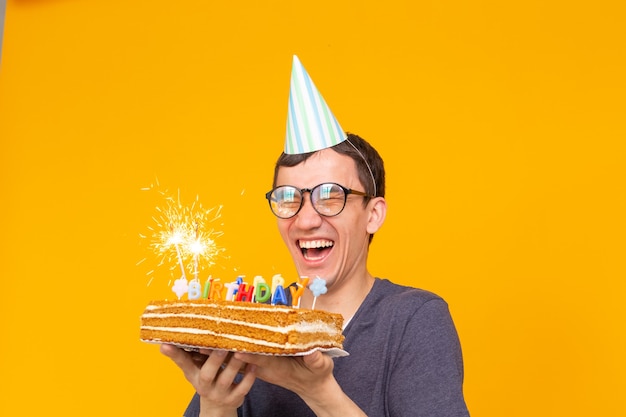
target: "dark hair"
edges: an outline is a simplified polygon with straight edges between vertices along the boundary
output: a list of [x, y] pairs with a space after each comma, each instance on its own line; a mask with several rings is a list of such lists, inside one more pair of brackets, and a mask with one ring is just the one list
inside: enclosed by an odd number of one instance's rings
[[[357, 169], [358, 177], [366, 192], [369, 196], [380, 197], [384, 197], [385, 193], [385, 173], [383, 160], [375, 148], [370, 145], [367, 141], [355, 134], [346, 132], [348, 139], [330, 148], [340, 154], [350, 156], [354, 161]], [[302, 154], [286, 154], [283, 152], [278, 159], [275, 166], [273, 184], [272, 188], [276, 187], [276, 178], [280, 167], [293, 167], [305, 161], [312, 156], [315, 152], [311, 152]], [[364, 204], [368, 204], [370, 197], [364, 199]]]

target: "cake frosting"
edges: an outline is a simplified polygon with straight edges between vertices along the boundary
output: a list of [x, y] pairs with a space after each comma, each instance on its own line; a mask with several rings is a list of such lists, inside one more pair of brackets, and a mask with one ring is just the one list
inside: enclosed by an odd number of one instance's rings
[[192, 300], [153, 301], [149, 303], [141, 317], [140, 337], [143, 342], [169, 343], [192, 348], [208, 348], [257, 353], [290, 355], [307, 352], [317, 348], [326, 349], [342, 349], [343, 338], [342, 331], [343, 317], [339, 314], [316, 310], [303, 309], [284, 306], [249, 302], [198, 299]]

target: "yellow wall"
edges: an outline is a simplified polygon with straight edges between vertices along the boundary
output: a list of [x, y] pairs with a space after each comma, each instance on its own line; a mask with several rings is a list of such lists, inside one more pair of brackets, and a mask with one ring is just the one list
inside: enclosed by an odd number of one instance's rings
[[291, 55], [297, 53], [344, 128], [360, 134], [377, 146], [387, 161], [389, 220], [372, 244], [371, 270], [378, 275], [438, 292], [448, 300], [462, 340], [466, 366], [465, 397], [474, 416], [616, 416], [626, 414], [625, 257], [626, 244], [625, 47], [623, 1], [414, 1], [362, 2], [212, 1], [8, 0], [0, 80], [1, 191], [0, 415], [180, 415], [192, 392], [177, 369], [152, 346], [138, 342], [138, 317], [149, 298], [169, 297], [167, 269], [156, 273], [150, 286], [146, 273], [156, 263], [140, 236], [151, 225], [155, 207], [163, 202], [156, 191], [140, 191], [158, 179], [160, 190], [180, 191], [182, 202], [189, 203], [198, 195], [205, 207], [223, 205], [223, 244], [229, 256], [213, 272], [225, 276], [283, 273], [289, 280], [296, 278], [262, 194], [270, 188], [273, 163], [283, 144]]

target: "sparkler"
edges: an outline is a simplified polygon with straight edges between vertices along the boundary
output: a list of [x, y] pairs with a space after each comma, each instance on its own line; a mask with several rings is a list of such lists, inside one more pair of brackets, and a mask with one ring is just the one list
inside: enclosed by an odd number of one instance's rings
[[156, 208], [158, 214], [152, 217], [156, 225], [147, 228], [152, 231], [152, 239], [150, 246], [160, 258], [159, 266], [169, 263], [171, 271], [180, 268], [182, 280], [187, 283], [187, 271], [191, 271], [195, 279], [199, 279], [199, 274], [204, 268], [214, 265], [216, 258], [222, 254], [225, 249], [217, 245], [215, 239], [224, 233], [217, 230], [210, 225], [220, 219], [222, 206], [207, 209], [202, 206], [197, 197], [191, 206], [183, 206], [179, 198], [166, 197], [166, 206]]

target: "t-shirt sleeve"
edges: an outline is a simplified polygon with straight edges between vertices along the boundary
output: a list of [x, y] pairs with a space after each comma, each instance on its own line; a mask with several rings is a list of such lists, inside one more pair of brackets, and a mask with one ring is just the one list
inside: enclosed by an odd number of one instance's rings
[[198, 417], [200, 413], [200, 398], [196, 392], [192, 398], [185, 411], [183, 415], [183, 417]]

